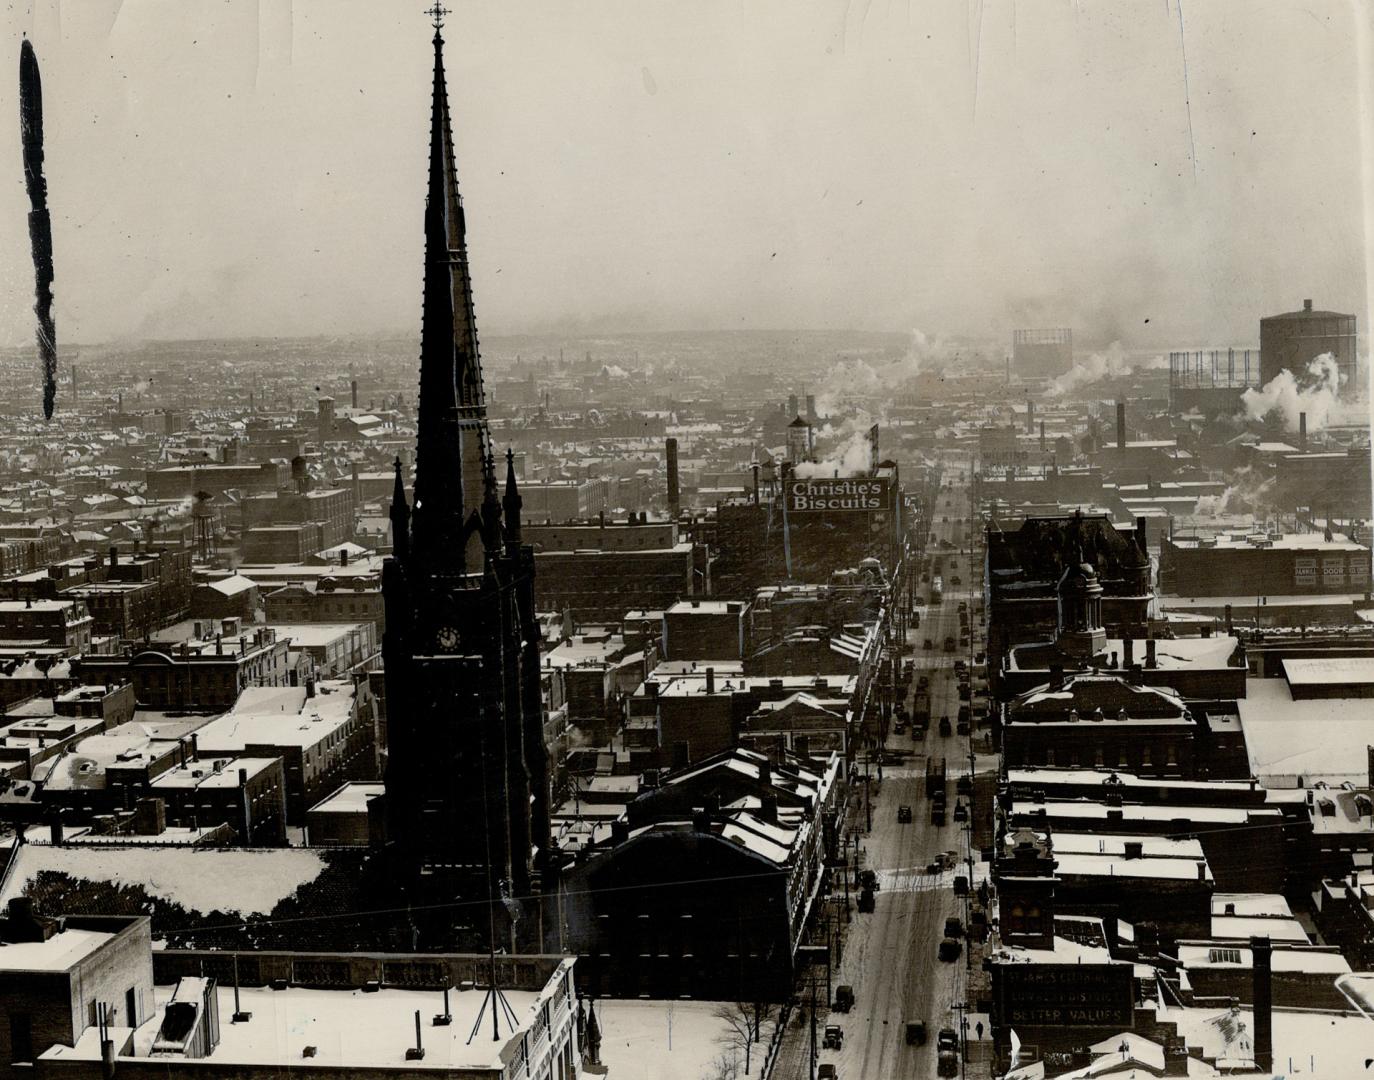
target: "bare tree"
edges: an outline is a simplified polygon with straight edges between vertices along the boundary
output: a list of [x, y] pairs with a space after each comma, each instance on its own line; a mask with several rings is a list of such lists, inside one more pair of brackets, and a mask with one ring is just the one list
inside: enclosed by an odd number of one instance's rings
[[719, 1004], [713, 1012], [713, 1016], [724, 1023], [727, 1029], [719, 1040], [733, 1051], [744, 1051], [744, 1074], [748, 1074], [751, 1067], [751, 1052], [752, 1044], [759, 1041], [762, 1022], [772, 1014], [773, 1006], [767, 1003], [724, 1002]]
[[709, 1063], [702, 1075], [702, 1080], [739, 1080], [740, 1075], [736, 1057], [730, 1053], [723, 1053]]

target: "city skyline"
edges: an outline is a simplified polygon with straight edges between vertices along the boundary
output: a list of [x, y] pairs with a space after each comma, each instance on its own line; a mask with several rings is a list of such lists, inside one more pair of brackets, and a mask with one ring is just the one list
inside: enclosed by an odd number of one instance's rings
[[[498, 12], [458, 6], [451, 81], [461, 175], [470, 201], [475, 302], [487, 334], [741, 328], [912, 329], [999, 337], [1015, 325], [1072, 325], [1084, 339], [1160, 348], [1180, 342], [1251, 341], [1257, 312], [1297, 308], [1302, 297], [1363, 316], [1368, 311], [1357, 67], [1369, 27], [1355, 4], [1308, 13], [1286, 3], [1249, 8], [1243, 26], [1213, 4], [1142, 4], [1130, 19], [1117, 12], [988, 4], [858, 10], [819, 2], [750, 10], [561, 4]], [[299, 3], [288, 5], [87, 5], [60, 13], [52, 3], [8, 16], [13, 46], [27, 32], [44, 66], [59, 343], [161, 338], [410, 333], [418, 309], [424, 85], [412, 76], [424, 57], [409, 8]], [[5, 258], [0, 342], [20, 346], [31, 337], [26, 248], [11, 244]], [[13, 176], [0, 205], [14, 221], [24, 212], [16, 117], [5, 116], [0, 136], [15, 147]]]

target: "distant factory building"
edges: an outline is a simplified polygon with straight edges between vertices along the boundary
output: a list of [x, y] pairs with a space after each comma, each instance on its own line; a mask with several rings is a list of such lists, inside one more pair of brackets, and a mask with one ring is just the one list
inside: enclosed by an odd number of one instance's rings
[[1285, 369], [1300, 377], [1316, 357], [1328, 353], [1333, 355], [1340, 370], [1342, 385], [1354, 386], [1356, 379], [1356, 315], [1324, 310], [1314, 310], [1312, 300], [1306, 299], [1301, 310], [1263, 318], [1260, 322], [1260, 355], [1261, 379], [1266, 384]]

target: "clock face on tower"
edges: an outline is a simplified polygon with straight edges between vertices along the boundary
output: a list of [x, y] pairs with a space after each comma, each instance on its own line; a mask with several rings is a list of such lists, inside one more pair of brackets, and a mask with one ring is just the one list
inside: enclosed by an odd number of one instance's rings
[[443, 626], [438, 631], [436, 635], [437, 644], [440, 649], [452, 651], [457, 649], [459, 642], [459, 635], [457, 630], [450, 626]]

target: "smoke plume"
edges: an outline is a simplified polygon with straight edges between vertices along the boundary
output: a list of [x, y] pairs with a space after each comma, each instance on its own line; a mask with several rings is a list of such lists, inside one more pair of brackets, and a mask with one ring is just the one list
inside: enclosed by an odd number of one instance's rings
[[1059, 397], [1072, 392], [1082, 387], [1105, 379], [1118, 379], [1140, 372], [1168, 368], [1168, 361], [1166, 357], [1159, 355], [1140, 361], [1131, 361], [1119, 341], [1113, 341], [1104, 352], [1094, 352], [1085, 359], [1076, 362], [1073, 368], [1052, 380], [1046, 394], [1051, 397]]
[[1194, 513], [1195, 518], [1218, 518], [1241, 515], [1254, 515], [1267, 508], [1270, 489], [1274, 486], [1275, 478], [1261, 479], [1249, 466], [1243, 466], [1232, 473], [1232, 482], [1220, 495], [1199, 497]]
[[1333, 354], [1325, 353], [1313, 359], [1300, 379], [1286, 368], [1260, 389], [1247, 389], [1241, 397], [1246, 417], [1252, 420], [1263, 420], [1272, 416], [1281, 418], [1285, 432], [1298, 432], [1300, 424], [1300, 414], [1306, 413], [1308, 431], [1317, 431], [1328, 425], [1338, 407], [1342, 376]]
[[794, 475], [799, 479], [834, 477], [845, 477], [867, 474], [871, 464], [871, 445], [868, 435], [875, 418], [862, 409], [836, 426], [827, 424], [818, 434], [818, 442], [836, 438], [841, 440], [821, 461], [797, 463]]

